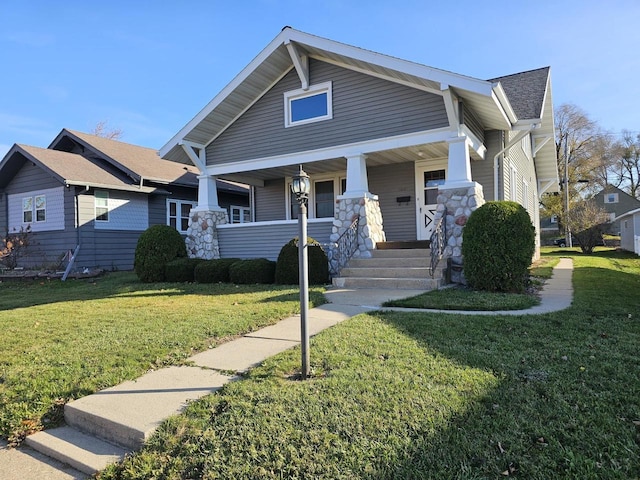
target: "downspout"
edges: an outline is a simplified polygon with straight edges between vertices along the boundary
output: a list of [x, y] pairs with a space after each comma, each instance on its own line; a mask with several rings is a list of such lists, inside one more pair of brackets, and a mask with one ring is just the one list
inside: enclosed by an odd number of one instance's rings
[[[509, 150], [517, 143], [519, 142], [527, 135], [536, 128], [537, 128], [537, 124], [532, 124], [526, 129], [521, 131], [503, 148], [494, 156], [494, 201], [497, 201], [499, 198], [499, 171], [500, 164], [499, 157]], [[504, 136], [504, 130], [503, 133]]]

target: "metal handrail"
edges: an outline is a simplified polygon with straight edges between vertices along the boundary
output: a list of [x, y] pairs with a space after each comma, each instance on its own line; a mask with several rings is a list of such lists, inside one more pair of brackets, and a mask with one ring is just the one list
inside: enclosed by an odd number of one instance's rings
[[327, 252], [329, 263], [329, 272], [332, 278], [338, 276], [340, 272], [347, 264], [358, 248], [358, 239], [359, 217], [358, 215], [350, 225], [340, 236], [335, 243], [330, 244]]
[[445, 216], [440, 217], [433, 230], [430, 239], [430, 249], [431, 253], [430, 266], [430, 276], [433, 278], [438, 264], [444, 254], [446, 238], [446, 225]]

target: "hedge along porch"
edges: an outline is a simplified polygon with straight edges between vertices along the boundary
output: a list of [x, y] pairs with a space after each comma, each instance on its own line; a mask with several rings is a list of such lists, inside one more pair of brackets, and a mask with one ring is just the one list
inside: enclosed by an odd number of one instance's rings
[[[486, 200], [511, 199], [524, 205], [537, 229], [538, 195], [558, 188], [553, 133], [552, 105], [549, 67], [485, 81], [389, 57], [286, 28], [224, 89], [159, 151], [165, 159], [194, 164], [200, 169], [198, 206], [191, 212], [191, 255], [276, 258], [281, 247], [296, 235], [296, 214], [289, 191], [289, 183], [301, 163], [311, 179], [309, 234], [321, 243], [333, 242], [359, 218], [356, 256], [368, 256], [381, 241], [428, 240], [439, 217], [446, 217], [446, 254], [459, 262], [462, 231], [469, 214]], [[218, 206], [215, 178], [234, 180], [252, 185], [252, 224], [231, 225]]]

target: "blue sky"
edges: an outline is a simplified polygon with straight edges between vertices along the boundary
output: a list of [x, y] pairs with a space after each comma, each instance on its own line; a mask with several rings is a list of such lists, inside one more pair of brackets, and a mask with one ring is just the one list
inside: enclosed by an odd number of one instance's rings
[[315, 1], [311, 2], [275, 0], [209, 1], [123, 0], [97, 1], [0, 0], [0, 159], [14, 142], [46, 147], [63, 127], [88, 132], [100, 121], [107, 121], [109, 127], [123, 130], [122, 141], [159, 149], [245, 67], [286, 25], [330, 39], [477, 78], [484, 79], [551, 65], [554, 106], [574, 102], [609, 131], [640, 131], [639, 105], [640, 101], [640, 3], [636, 0], [538, 0], [534, 2], [501, 1], [486, 2], [461, 0], [455, 2], [424, 0]]

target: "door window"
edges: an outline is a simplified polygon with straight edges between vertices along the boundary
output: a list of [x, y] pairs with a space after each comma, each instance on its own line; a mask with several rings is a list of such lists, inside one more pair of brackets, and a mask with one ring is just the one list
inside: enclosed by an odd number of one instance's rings
[[438, 186], [445, 184], [445, 170], [438, 170], [434, 171], [424, 171], [424, 191], [425, 189], [424, 199], [425, 205], [432, 205], [437, 204]]

